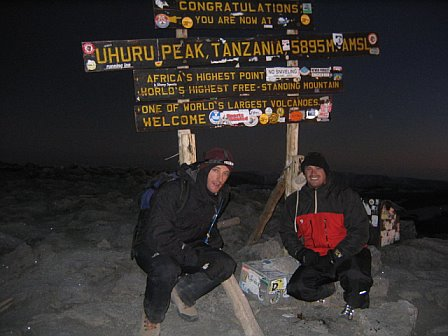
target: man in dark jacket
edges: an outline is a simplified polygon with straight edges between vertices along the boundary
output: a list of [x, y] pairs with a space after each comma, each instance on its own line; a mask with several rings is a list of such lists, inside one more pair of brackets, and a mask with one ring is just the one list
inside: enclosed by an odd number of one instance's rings
[[[231, 153], [223, 148], [213, 148], [206, 153], [204, 161], [192, 166], [183, 165], [179, 172], [180, 178], [162, 185], [151, 199], [151, 207], [143, 214], [143, 240], [135, 249], [135, 257], [137, 264], [148, 274], [144, 302], [145, 321], [140, 335], [160, 335], [160, 324], [164, 319], [171, 300], [176, 304], [179, 315], [190, 322], [198, 319], [198, 314], [194, 306], [197, 299], [208, 293], [232, 275], [236, 267], [235, 261], [222, 250], [223, 241], [217, 228], [217, 219], [228, 202], [229, 196], [229, 187], [225, 184], [234, 165]], [[188, 186], [188, 200], [179, 211], [179, 196], [186, 182]]]
[[361, 200], [358, 194], [348, 187], [336, 184], [331, 175], [329, 166], [325, 159], [320, 153], [312, 152], [307, 155], [301, 165], [301, 169], [306, 178], [307, 184], [299, 191], [290, 195], [286, 200], [286, 217], [280, 229], [280, 234], [284, 245], [290, 255], [299, 260], [301, 264], [292, 276], [287, 286], [288, 294], [300, 300], [311, 302], [323, 299], [333, 294], [335, 290], [334, 282], [339, 281], [344, 291], [344, 298], [346, 305], [341, 314], [349, 319], [353, 318], [355, 308], [369, 308], [369, 291], [373, 283], [371, 275], [371, 255], [367, 245], [369, 234], [369, 221]]

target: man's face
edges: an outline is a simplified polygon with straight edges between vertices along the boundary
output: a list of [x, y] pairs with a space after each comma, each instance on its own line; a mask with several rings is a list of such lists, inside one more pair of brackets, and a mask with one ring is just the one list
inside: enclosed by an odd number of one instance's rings
[[310, 165], [305, 167], [305, 171], [304, 172], [308, 185], [313, 188], [316, 189], [320, 187], [325, 184], [326, 184], [326, 177], [327, 177], [324, 169], [320, 167]]
[[225, 183], [229, 177], [230, 176], [230, 172], [229, 168], [225, 165], [219, 165], [214, 167], [213, 167], [210, 171], [207, 178], [207, 189], [212, 193], [218, 193]]

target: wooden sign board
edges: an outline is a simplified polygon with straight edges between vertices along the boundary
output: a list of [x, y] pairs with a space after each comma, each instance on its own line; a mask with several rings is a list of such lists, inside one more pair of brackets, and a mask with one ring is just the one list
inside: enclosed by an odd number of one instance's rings
[[284, 0], [262, 1], [254, 0], [250, 1], [244, 0], [220, 0], [216, 1], [204, 0], [153, 0], [154, 16], [155, 29], [297, 29], [301, 31], [314, 29], [312, 3], [295, 0]]
[[269, 64], [273, 66], [285, 66], [287, 61], [296, 61], [305, 58], [351, 56], [368, 55], [379, 55], [378, 39], [376, 33], [314, 33], [307, 34], [276, 36], [265, 35], [257, 38], [192, 38], [178, 39], [174, 38], [156, 39], [83, 42], [82, 47], [85, 71], [90, 72], [147, 68], [154, 68], [186, 66], [262, 65]]
[[268, 68], [256, 67], [236, 68], [201, 68], [179, 69], [172, 68], [162, 69], [133, 70], [136, 101], [172, 100], [181, 99], [202, 99], [237, 96], [260, 96], [264, 94], [275, 95], [290, 95], [339, 92], [343, 90], [342, 71], [342, 66], [333, 66], [329, 67], [300, 67], [276, 67]]
[[207, 127], [211, 128], [224, 127], [259, 127], [307, 121], [329, 121], [332, 108], [332, 97], [320, 95], [307, 97], [261, 97], [234, 99], [222, 99], [186, 102], [181, 103], [171, 102], [151, 103], [136, 105], [134, 109], [135, 120], [137, 132], [156, 131], [167, 131], [176, 128]]

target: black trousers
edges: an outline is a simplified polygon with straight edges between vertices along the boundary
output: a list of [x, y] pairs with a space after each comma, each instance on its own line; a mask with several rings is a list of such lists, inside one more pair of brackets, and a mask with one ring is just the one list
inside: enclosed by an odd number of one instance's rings
[[328, 262], [328, 258], [320, 256], [318, 264], [309, 266], [299, 266], [289, 281], [287, 287], [287, 293], [292, 296], [300, 300], [311, 302], [323, 299], [334, 293], [328, 289], [327, 284], [340, 281], [341, 286], [344, 290], [344, 298], [345, 302], [354, 308], [368, 308], [370, 303], [369, 296], [370, 289], [373, 284], [373, 280], [371, 274], [371, 254], [369, 249], [365, 248], [356, 255], [342, 262], [337, 268]]
[[136, 247], [136, 254], [135, 258], [138, 265], [147, 275], [147, 279], [144, 302], [144, 310], [150, 322], [155, 323], [160, 323], [164, 320], [166, 312], [169, 307], [172, 289], [176, 286], [176, 288], [180, 297], [186, 305], [191, 306], [195, 304], [196, 300], [208, 293], [232, 275], [236, 267], [235, 261], [227, 254], [221, 250], [207, 246], [200, 248], [201, 262], [207, 261], [210, 266], [209, 272], [206, 273], [201, 267], [184, 267], [178, 263], [175, 259], [169, 256], [156, 253], [143, 245]]

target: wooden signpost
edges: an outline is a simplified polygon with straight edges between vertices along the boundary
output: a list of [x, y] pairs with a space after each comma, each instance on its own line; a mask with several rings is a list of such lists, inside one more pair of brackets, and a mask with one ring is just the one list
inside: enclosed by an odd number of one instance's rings
[[376, 33], [359, 33], [348, 32], [344, 33], [312, 33], [292, 35], [264, 35], [253, 38], [169, 38], [101, 41], [82, 42], [82, 47], [85, 72], [96, 72], [140, 69], [144, 68], [153, 69], [165, 67], [192, 66], [251, 66], [255, 65], [284, 66], [290, 65], [292, 61], [303, 62], [311, 58], [327, 58], [349, 56], [379, 56], [378, 38]]
[[[332, 94], [343, 91], [342, 70], [341, 66], [313, 67], [303, 64], [313, 58], [330, 58], [350, 56], [378, 56], [380, 52], [377, 33], [372, 32], [318, 33], [314, 31], [313, 2], [304, 2], [300, 0], [277, 0], [273, 1], [249, 0], [153, 0], [155, 29], [176, 29], [176, 38], [165, 38], [130, 40], [89, 41], [81, 43], [85, 72], [99, 72], [123, 70], [133, 70], [136, 102], [134, 108], [135, 124], [137, 132], [178, 130], [179, 152], [179, 164], [196, 162], [196, 140], [189, 127], [261, 127], [285, 124], [287, 129], [285, 169], [270, 197], [257, 227], [248, 240], [249, 244], [256, 242], [260, 237], [280, 198], [294, 191], [294, 180], [298, 175], [301, 158], [298, 154], [299, 122], [328, 122], [333, 108]], [[233, 276], [223, 284], [246, 336], [263, 336], [250, 306]], [[253, 37], [195, 37], [188, 37], [188, 29], [217, 29], [223, 31], [230, 29], [249, 29], [270, 30], [276, 34]]]

